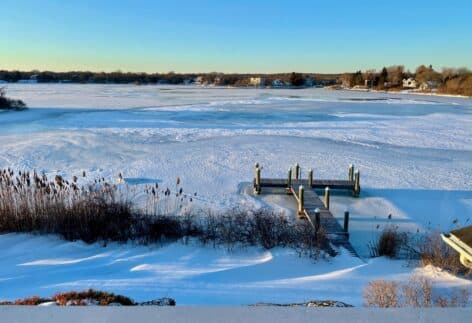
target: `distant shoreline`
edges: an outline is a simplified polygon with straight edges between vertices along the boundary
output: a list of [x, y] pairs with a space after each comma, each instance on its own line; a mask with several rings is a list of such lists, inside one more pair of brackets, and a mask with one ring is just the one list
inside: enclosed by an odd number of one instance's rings
[[379, 90], [371, 89], [366, 89], [340, 88], [338, 89], [326, 87], [323, 89], [339, 91], [358, 92], [370, 92], [375, 93], [398, 94], [406, 94], [410, 95], [429, 96], [443, 97], [458, 98], [472, 99], [472, 96], [467, 96], [455, 94], [440, 93], [434, 92], [422, 92], [406, 90], [398, 91]]

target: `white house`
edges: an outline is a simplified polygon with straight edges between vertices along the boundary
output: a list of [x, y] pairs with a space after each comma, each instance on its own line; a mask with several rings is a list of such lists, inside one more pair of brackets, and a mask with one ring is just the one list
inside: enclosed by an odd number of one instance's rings
[[271, 84], [273, 88], [274, 87], [278, 88], [280, 87], [284, 87], [285, 85], [285, 84], [282, 80], [278, 79], [274, 80], [273, 80]]
[[251, 77], [249, 80], [249, 84], [256, 87], [260, 87], [265, 85], [265, 81], [264, 78], [258, 77]]
[[432, 91], [437, 89], [438, 87], [438, 83], [434, 81], [427, 81], [420, 84], [419, 89], [421, 91]]
[[414, 89], [418, 87], [417, 81], [411, 77], [407, 79], [403, 79], [403, 88], [409, 88]]
[[195, 78], [194, 83], [196, 85], [203, 85], [204, 83], [204, 81], [203, 76], [199, 76]]

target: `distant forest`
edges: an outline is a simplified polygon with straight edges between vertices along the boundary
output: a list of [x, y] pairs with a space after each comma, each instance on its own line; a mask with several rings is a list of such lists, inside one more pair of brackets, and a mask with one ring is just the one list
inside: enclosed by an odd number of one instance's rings
[[[12, 71], [0, 70], [0, 82], [76, 83], [94, 83], [127, 84], [132, 83], [140, 85], [149, 84], [193, 84], [242, 87], [247, 86], [270, 87], [310, 87], [315, 86], [319, 87], [330, 86], [334, 88], [346, 88], [382, 90], [394, 91], [407, 90], [418, 92], [432, 92], [457, 95], [472, 96], [472, 72], [465, 68], [444, 68], [439, 72], [431, 66], [420, 65], [414, 72], [408, 71], [401, 64], [388, 67], [384, 67], [380, 70], [370, 70], [339, 74], [297, 73], [253, 74], [197, 73], [145, 73], [123, 72], [119, 71], [111, 72], [72, 71], [68, 72], [34, 71]], [[404, 82], [409, 80], [408, 85]]]
[[330, 85], [335, 84], [339, 78], [340, 74], [285, 73], [271, 74], [242, 74], [208, 73], [143, 73], [123, 72], [119, 71], [113, 72], [100, 72], [78, 71], [62, 72], [40, 71], [12, 71], [0, 70], [0, 81], [11, 82], [25, 81], [33, 79], [39, 83], [101, 83], [124, 84], [134, 83], [139, 84], [189, 84], [198, 82], [202, 84], [222, 86], [252, 86], [251, 78], [261, 78], [260, 86], [271, 86], [274, 81], [278, 81], [281, 86], [295, 86], [299, 87], [303, 86]]

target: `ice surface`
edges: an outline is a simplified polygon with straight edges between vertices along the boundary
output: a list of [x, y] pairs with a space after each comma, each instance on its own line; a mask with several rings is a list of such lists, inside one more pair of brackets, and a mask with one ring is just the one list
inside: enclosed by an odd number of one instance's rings
[[[303, 173], [312, 166], [315, 178], [347, 178], [349, 162], [361, 170], [362, 197], [356, 200], [346, 195], [332, 197], [333, 213], [341, 218], [345, 207], [351, 210], [351, 240], [363, 257], [368, 256], [367, 244], [386, 225], [392, 222], [409, 231], [431, 229], [444, 231], [472, 222], [472, 100], [418, 95], [331, 91], [319, 89], [289, 90], [205, 88], [176, 86], [9, 84], [7, 90], [9, 96], [23, 100], [32, 108], [22, 112], [0, 112], [0, 166], [72, 175], [85, 170], [90, 175], [116, 180], [119, 172], [131, 183], [137, 184], [156, 180], [163, 186], [174, 184], [176, 177], [181, 177], [186, 192], [197, 192], [204, 206], [219, 208], [237, 204], [260, 205], [266, 203], [284, 208], [290, 207], [288, 200], [275, 197], [254, 198], [241, 189], [240, 183], [251, 181], [253, 165], [256, 161], [263, 165], [262, 177], [285, 177], [287, 168], [299, 161]], [[297, 259], [286, 250], [277, 250], [268, 254], [257, 250], [242, 252], [241, 256], [225, 255], [233, 263], [227, 266], [203, 261], [177, 264], [153, 256], [150, 260], [132, 262], [125, 267], [106, 265], [117, 249], [135, 256], [146, 254], [145, 248], [88, 246], [61, 243], [51, 238], [40, 238], [58, 245], [47, 249], [49, 257], [40, 258], [33, 250], [15, 248], [0, 275], [0, 297], [22, 296], [76, 286], [108, 287], [120, 291], [130, 278], [140, 287], [130, 287], [130, 296], [145, 298], [154, 293], [181, 297], [185, 303], [205, 303], [240, 304], [255, 301], [294, 301], [339, 295], [336, 299], [360, 304], [360, 292], [354, 293], [383, 260], [376, 259], [363, 263], [346, 255], [330, 263], [313, 265], [309, 260]], [[223, 253], [203, 248], [185, 248], [178, 244], [148, 252], [155, 253], [184, 249], [184, 254], [207, 253], [218, 259]], [[3, 246], [0, 257], [20, 241], [11, 236], [1, 238]], [[353, 277], [343, 272], [364, 272], [354, 287], [339, 288]], [[389, 262], [393, 276], [411, 272], [399, 262]], [[254, 281], [238, 280], [240, 274], [253, 269]], [[27, 279], [17, 284], [11, 279], [19, 269]], [[60, 270], [64, 275], [46, 274], [52, 270]], [[300, 265], [304, 272], [289, 268]], [[28, 258], [20, 261], [18, 252]], [[66, 255], [59, 248], [70, 248]], [[100, 271], [92, 270], [97, 262]], [[256, 295], [254, 287], [263, 289]], [[163, 287], [161, 276], [167, 279]]]

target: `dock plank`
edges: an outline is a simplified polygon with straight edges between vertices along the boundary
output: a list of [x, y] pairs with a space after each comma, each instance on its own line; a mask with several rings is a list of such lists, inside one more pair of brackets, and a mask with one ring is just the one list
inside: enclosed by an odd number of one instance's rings
[[[326, 187], [330, 187], [330, 189], [343, 189], [354, 190], [354, 181], [344, 180], [315, 179], [313, 182], [312, 188], [318, 189], [322, 189]], [[265, 178], [261, 178], [261, 187], [287, 187], [287, 180], [285, 179]], [[292, 186], [296, 187], [299, 185], [303, 185], [308, 188], [308, 182], [306, 179], [300, 180], [296, 180], [292, 179]]]
[[[320, 214], [320, 225], [326, 233], [328, 238], [333, 245], [337, 247], [343, 247], [354, 256], [359, 257], [349, 241], [349, 233], [344, 232], [343, 228], [336, 218], [333, 215], [330, 210], [326, 208], [323, 201], [314, 189], [307, 188], [304, 192], [304, 211], [311, 225], [314, 225], [315, 221], [315, 210], [319, 208]], [[330, 189], [337, 185], [341, 188], [347, 187], [350, 189], [354, 182], [349, 181], [327, 180], [320, 180], [311, 187], [316, 189], [317, 185], [323, 188], [326, 187], [323, 185], [329, 184]], [[261, 187], [287, 187], [285, 180], [279, 179], [261, 179]], [[301, 184], [307, 187], [307, 180], [292, 180], [290, 189], [294, 198], [298, 202], [298, 188]]]

